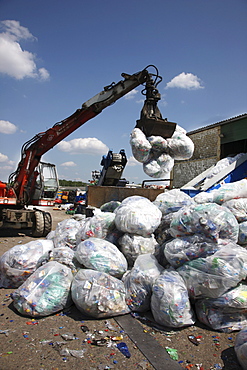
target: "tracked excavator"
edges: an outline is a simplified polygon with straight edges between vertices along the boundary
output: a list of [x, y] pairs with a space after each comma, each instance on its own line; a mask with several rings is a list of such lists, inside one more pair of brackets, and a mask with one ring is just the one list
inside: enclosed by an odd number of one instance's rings
[[[48, 206], [53, 204], [58, 184], [57, 177], [54, 165], [41, 162], [42, 155], [43, 155], [61, 141], [85, 123], [96, 116], [119, 99], [140, 85], [144, 86], [142, 94], [146, 96], [139, 120], [136, 123], [136, 127], [140, 128], [146, 136], [157, 135], [162, 136], [166, 138], [171, 137], [176, 127], [176, 123], [167, 121], [167, 119], [163, 119], [159, 110], [157, 104], [161, 97], [158, 91], [157, 86], [162, 80], [157, 68], [153, 65], [149, 65], [141, 71], [133, 74], [122, 73], [123, 80], [105, 87], [102, 91], [87, 101], [69, 117], [57, 123], [46, 131], [35, 135], [35, 136], [23, 145], [21, 152], [21, 158], [16, 170], [10, 175], [7, 183], [0, 181], [0, 228], [30, 229], [34, 237], [44, 237], [52, 230], [52, 221], [50, 213], [36, 208], [38, 206]], [[45, 182], [44, 170], [50, 172], [50, 176]], [[154, 73], [149, 72], [150, 68], [154, 70]]]

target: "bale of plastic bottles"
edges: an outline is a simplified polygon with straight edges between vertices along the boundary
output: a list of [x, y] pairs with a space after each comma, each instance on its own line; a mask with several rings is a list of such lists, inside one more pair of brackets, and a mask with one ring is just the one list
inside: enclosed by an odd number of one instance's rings
[[94, 238], [92, 237], [79, 243], [75, 252], [75, 255], [77, 259], [84, 267], [102, 272], [108, 273], [112, 276], [116, 277], [121, 278], [123, 274], [127, 271], [128, 266], [126, 258], [116, 246], [108, 241], [98, 238]]
[[236, 242], [238, 241], [239, 226], [235, 217], [229, 209], [214, 203], [204, 203], [200, 204], [197, 204], [182, 208], [173, 216], [170, 226], [170, 233], [174, 238], [181, 237], [186, 235], [201, 234], [206, 238], [216, 241], [219, 239], [227, 239]]
[[194, 204], [193, 198], [192, 198], [187, 194], [179, 189], [172, 189], [170, 190], [169, 190], [159, 194], [153, 202], [153, 204], [157, 206], [160, 210], [161, 211], [163, 216], [171, 213], [176, 212], [185, 206], [189, 206], [193, 204]]
[[120, 237], [118, 242], [120, 247], [123, 254], [126, 258], [127, 259], [129, 268], [132, 267], [138, 256], [149, 253], [154, 253], [158, 244], [153, 234], [147, 237], [144, 237], [140, 235], [125, 233], [124, 235]]
[[104, 318], [129, 313], [129, 310], [125, 300], [125, 288], [122, 281], [104, 272], [101, 272], [89, 269], [80, 269], [74, 278], [71, 287], [72, 299], [76, 306], [82, 313], [95, 318]]
[[91, 217], [86, 218], [85, 222], [83, 224], [76, 234], [77, 244], [81, 241], [85, 240], [92, 237], [99, 238], [105, 238], [109, 232], [110, 233], [114, 228], [115, 226], [115, 213], [109, 212], [105, 212], [98, 210], [96, 214], [95, 214]]
[[158, 262], [152, 253], [148, 253], [138, 256], [131, 270], [130, 270], [124, 275], [122, 279], [126, 290], [126, 301], [131, 311], [144, 312], [150, 310], [152, 290], [152, 287], [155, 281], [159, 276], [164, 269]]
[[55, 261], [50, 261], [37, 269], [20, 287], [11, 294], [13, 301], [14, 307], [22, 314], [33, 317], [50, 315], [59, 311], [71, 305], [71, 295], [70, 290], [73, 277], [71, 269], [63, 264]]
[[231, 332], [240, 330], [247, 326], [247, 287], [246, 283], [241, 283], [236, 286], [230, 289], [219, 297], [217, 298], [206, 298], [199, 300], [195, 302], [195, 307], [198, 320], [214, 330], [222, 332]]
[[128, 233], [140, 235], [146, 237], [151, 235], [159, 225], [161, 220], [162, 214], [160, 210], [148, 199], [144, 197], [140, 196], [131, 196], [124, 199], [119, 207], [115, 211], [115, 224], [118, 229], [124, 233]]
[[185, 263], [180, 267], [177, 270], [184, 280], [187, 287], [190, 298], [194, 299], [207, 298], [218, 298], [229, 289], [236, 286], [240, 281], [245, 279], [247, 275], [247, 251], [246, 249], [231, 242], [230, 244], [224, 245], [216, 252], [212, 255], [204, 258], [198, 258]]
[[73, 218], [68, 218], [58, 223], [58, 224], [53, 235], [52, 234], [52, 239], [55, 247], [60, 247], [67, 246], [73, 249], [76, 247], [76, 237], [77, 233], [81, 227], [81, 223], [75, 219]]
[[200, 234], [195, 234], [191, 235], [172, 239], [171, 241], [167, 241], [164, 245], [163, 252], [168, 262], [175, 268], [182, 266], [186, 262], [202, 257], [206, 257], [213, 254], [220, 249], [221, 245], [218, 243], [206, 238]]
[[194, 200], [195, 202], [200, 203], [206, 203], [208, 202], [220, 204], [220, 205], [225, 202], [234, 199], [243, 198], [247, 198], [247, 179], [243, 179], [238, 181], [230, 183], [225, 183], [218, 188], [214, 189], [209, 192], [202, 192], [195, 195]]
[[49, 258], [49, 254], [54, 248], [52, 240], [41, 240], [32, 241], [25, 244], [16, 245], [4, 253], [0, 258], [0, 287], [7, 288], [17, 288], [38, 268], [45, 259], [45, 261]]
[[239, 227], [238, 244], [242, 245], [243, 246], [247, 246], [247, 221], [245, 221], [241, 223], [240, 222]]
[[192, 310], [188, 294], [187, 288], [182, 278], [177, 271], [172, 271], [164, 270], [155, 281], [152, 287], [151, 306], [151, 310], [153, 315], [156, 322], [164, 326], [176, 328], [195, 324], [195, 318], [193, 310]]
[[235, 340], [234, 349], [238, 360], [243, 369], [243, 370], [247, 369], [247, 326], [241, 330], [237, 335]]

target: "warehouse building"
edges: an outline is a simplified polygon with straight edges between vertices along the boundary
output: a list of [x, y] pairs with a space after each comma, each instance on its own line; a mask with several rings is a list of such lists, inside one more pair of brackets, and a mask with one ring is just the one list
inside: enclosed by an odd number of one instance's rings
[[187, 134], [193, 142], [195, 146], [194, 153], [190, 160], [182, 161], [176, 161], [171, 176], [172, 180], [171, 183], [171, 187], [180, 188], [186, 184], [207, 169], [216, 164], [219, 160], [228, 156], [234, 156], [239, 153], [247, 153], [247, 114], [244, 114], [213, 124], [188, 132]]

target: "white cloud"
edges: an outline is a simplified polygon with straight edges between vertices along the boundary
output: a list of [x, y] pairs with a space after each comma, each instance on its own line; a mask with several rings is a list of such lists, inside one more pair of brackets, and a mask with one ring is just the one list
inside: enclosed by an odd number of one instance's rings
[[193, 73], [187, 73], [183, 72], [177, 76], [174, 77], [171, 81], [167, 83], [166, 88], [166, 89], [171, 88], [181, 88], [190, 90], [194, 90], [198, 89], [203, 88], [201, 80], [195, 75], [191, 74]]
[[6, 32], [0, 33], [0, 73], [6, 74], [18, 80], [28, 77], [34, 78], [42, 80], [47, 80], [49, 77], [49, 72], [44, 68], [37, 69], [35, 58], [36, 58], [34, 54], [28, 51], [22, 50], [21, 46], [19, 42], [24, 39], [25, 40], [29, 39], [34, 40], [35, 38], [29, 31], [26, 27], [21, 26], [19, 22], [14, 20], [0, 21], [0, 28]]
[[73, 167], [78, 166], [72, 161], [67, 161], [69, 162], [65, 162], [61, 164], [61, 166], [66, 167]]
[[127, 166], [128, 166], [132, 167], [140, 164], [140, 162], [139, 162], [132, 156], [128, 158]]
[[104, 154], [108, 151], [108, 147], [102, 142], [96, 138], [79, 138], [68, 141], [63, 141], [57, 144], [58, 149], [64, 152], [66, 152], [72, 154], [82, 154], [99, 155]]
[[138, 92], [138, 90], [134, 89], [133, 90], [129, 92], [125, 95], [125, 99], [130, 100], [128, 99], [133, 99]]
[[12, 123], [8, 121], [2, 120], [0, 120], [0, 133], [7, 134], [12, 134], [16, 132], [17, 130], [17, 126], [16, 126]]
[[8, 156], [4, 155], [5, 154], [0, 153], [0, 162], [7, 162], [8, 160]]

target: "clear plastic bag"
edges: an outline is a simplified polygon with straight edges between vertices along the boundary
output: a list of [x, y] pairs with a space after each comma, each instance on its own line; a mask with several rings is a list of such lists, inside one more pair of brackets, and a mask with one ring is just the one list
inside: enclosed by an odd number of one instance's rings
[[72, 298], [76, 306], [82, 313], [95, 318], [105, 318], [125, 314], [130, 312], [125, 300], [125, 289], [122, 281], [106, 273], [88, 269], [80, 269], [73, 280], [71, 288]]
[[64, 246], [62, 247], [54, 248], [51, 252], [49, 256], [49, 261], [56, 261], [69, 267], [70, 267], [73, 273], [76, 273], [78, 269], [82, 267], [77, 260], [75, 256], [75, 251], [70, 248], [66, 246]]
[[246, 370], [247, 368], [247, 324], [237, 335], [235, 341], [234, 349], [238, 360], [243, 369], [244, 370]]
[[53, 239], [55, 247], [62, 247], [67, 246], [71, 248], [71, 249], [75, 249], [77, 244], [76, 239], [76, 235], [81, 226], [84, 222], [85, 221], [80, 222], [72, 218], [69, 218], [59, 222], [55, 230], [55, 233]]
[[194, 150], [194, 144], [192, 140], [184, 133], [177, 130], [173, 133], [172, 137], [167, 139], [167, 151], [171, 157], [175, 159], [176, 160], [187, 160], [191, 158], [193, 154]]
[[238, 245], [239, 244], [243, 246], [247, 246], [247, 221], [240, 223], [239, 226]]
[[135, 234], [140, 235], [145, 237], [150, 236], [159, 225], [161, 220], [162, 214], [160, 210], [148, 199], [144, 197], [138, 196], [132, 196], [124, 199], [119, 207], [115, 211], [116, 216], [115, 221], [116, 227], [121, 231], [125, 233]]
[[155, 237], [160, 246], [161, 245], [165, 242], [172, 239], [172, 237], [170, 233], [170, 226], [174, 213], [170, 213], [168, 214], [163, 216], [161, 220], [160, 224], [154, 232]]
[[239, 223], [246, 221], [247, 221], [247, 198], [241, 198], [237, 199], [234, 199], [224, 202], [222, 205], [228, 208], [234, 215]]
[[17, 245], [13, 247], [4, 253], [0, 258], [0, 287], [9, 288], [17, 288], [39, 267], [42, 262], [49, 259], [49, 253], [54, 249], [54, 245], [52, 240], [44, 240], [40, 239], [38, 240], [29, 242], [25, 244]]
[[144, 312], [150, 310], [152, 287], [153, 284], [160, 274], [164, 269], [158, 262], [155, 257], [151, 254], [145, 254], [138, 256], [132, 269], [125, 274], [122, 279], [124, 283], [126, 291], [126, 301], [131, 311]]
[[195, 195], [194, 200], [197, 203], [199, 203], [214, 202], [221, 205], [223, 203], [232, 199], [245, 198], [247, 198], [247, 179], [242, 179], [242, 180], [234, 182], [229, 183], [225, 183], [222, 185], [217, 189], [213, 189], [212, 191], [208, 192], [202, 192]]
[[128, 262], [128, 267], [132, 267], [137, 257], [140, 255], [148, 253], [154, 253], [158, 245], [153, 234], [148, 237], [145, 237], [138, 235], [126, 233], [118, 240], [121, 250], [123, 254], [126, 258]]
[[101, 211], [104, 212], [114, 212], [114, 210], [122, 203], [119, 201], [109, 201], [111, 202], [104, 203], [100, 208]]
[[135, 159], [139, 162], [143, 163], [147, 161], [149, 157], [151, 149], [151, 145], [149, 141], [147, 139], [144, 133], [138, 128], [134, 128], [131, 133], [130, 139], [130, 143], [132, 151], [132, 153]]
[[182, 265], [186, 262], [201, 257], [206, 257], [213, 254], [221, 248], [220, 244], [212, 241], [213, 240], [208, 239], [201, 235], [194, 234], [194, 235], [184, 237], [176, 238], [172, 240], [165, 243], [164, 252], [166, 258], [170, 265], [176, 268]]
[[152, 153], [149, 158], [144, 164], [143, 162], [143, 170], [147, 175], [151, 177], [156, 178], [168, 177], [168, 176], [174, 165], [174, 160], [169, 154], [165, 153]]
[[235, 217], [229, 209], [214, 203], [206, 203], [202, 204], [196, 204], [188, 207], [184, 207], [174, 214], [170, 227], [170, 233], [174, 238], [195, 234], [201, 234], [210, 239], [216, 241], [219, 239], [227, 239], [236, 242], [238, 241], [239, 226]]
[[47, 316], [63, 309], [71, 304], [70, 288], [73, 279], [73, 275], [70, 268], [55, 261], [51, 261], [40, 267], [15, 291], [11, 295], [14, 306], [20, 313], [29, 316]]
[[246, 278], [247, 274], [247, 250], [229, 241], [229, 244], [223, 246], [216, 252], [212, 255], [205, 258], [199, 258], [185, 263], [180, 267], [177, 270], [184, 280], [191, 298], [197, 299], [204, 298], [218, 298], [229, 289], [236, 286], [240, 281]]
[[186, 286], [181, 276], [175, 271], [170, 271], [166, 270], [156, 279], [154, 283], [152, 288], [151, 305], [151, 310], [153, 315], [156, 322], [164, 326], [176, 328], [191, 325], [195, 323], [194, 313], [191, 307], [189, 298]]
[[176, 212], [185, 206], [189, 206], [194, 204], [193, 197], [192, 199], [189, 195], [182, 191], [178, 189], [172, 189], [170, 190], [169, 190], [159, 194], [153, 202], [153, 204], [157, 206], [160, 210], [161, 211], [163, 216], [172, 213]]
[[229, 333], [235, 331], [240, 330], [247, 325], [247, 284], [239, 284], [239, 285], [229, 290], [218, 298], [213, 299], [211, 298], [206, 298], [195, 302], [195, 307], [198, 320], [206, 325], [211, 328], [218, 331], [225, 332]]
[[121, 278], [123, 274], [127, 271], [127, 261], [125, 257], [119, 250], [115, 245], [103, 239], [97, 238], [90, 238], [78, 244], [75, 254], [78, 261], [84, 266], [90, 269], [97, 270], [101, 272], [104, 272], [116, 277]]
[[82, 226], [78, 232], [76, 236], [77, 242], [77, 244], [84, 240], [85, 240], [91, 237], [105, 239], [108, 233], [109, 233], [114, 230], [115, 224], [114, 222], [115, 218], [115, 213], [109, 212], [103, 212], [99, 210], [98, 210], [96, 214], [94, 216], [87, 218]]
[[151, 145], [152, 147], [152, 151], [156, 151], [162, 153], [162, 152], [166, 152], [167, 148], [167, 140], [164, 138], [160, 136], [149, 136], [151, 137], [147, 137], [147, 139]]

